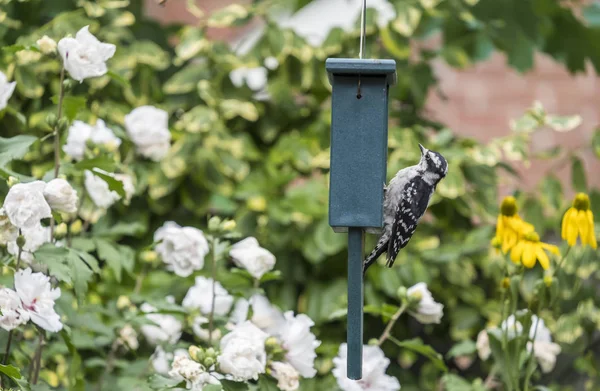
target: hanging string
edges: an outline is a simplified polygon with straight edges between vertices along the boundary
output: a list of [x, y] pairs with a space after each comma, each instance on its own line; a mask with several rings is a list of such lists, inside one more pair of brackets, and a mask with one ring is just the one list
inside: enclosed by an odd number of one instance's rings
[[[366, 0], [362, 0], [361, 21], [360, 36], [359, 59], [363, 59], [364, 50], [366, 37]], [[357, 94], [357, 99], [360, 99], [362, 97], [361, 92], [361, 79], [360, 74], [358, 79]]]

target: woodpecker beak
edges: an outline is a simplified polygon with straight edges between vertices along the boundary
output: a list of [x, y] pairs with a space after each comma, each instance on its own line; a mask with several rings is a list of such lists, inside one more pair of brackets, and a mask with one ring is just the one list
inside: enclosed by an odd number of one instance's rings
[[420, 144], [419, 143], [419, 147], [421, 151], [421, 155], [423, 156], [425, 154], [426, 148], [424, 147]]

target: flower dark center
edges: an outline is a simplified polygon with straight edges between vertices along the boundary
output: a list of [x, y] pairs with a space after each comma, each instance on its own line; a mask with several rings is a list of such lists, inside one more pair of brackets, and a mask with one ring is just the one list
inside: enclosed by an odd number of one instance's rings
[[504, 198], [501, 205], [501, 214], [505, 216], [514, 216], [517, 212], [517, 207], [516, 200], [513, 196], [509, 196]]
[[587, 194], [583, 193], [578, 193], [575, 198], [573, 202], [573, 207], [578, 210], [582, 210], [585, 211], [589, 210], [590, 206], [590, 202], [589, 197]]

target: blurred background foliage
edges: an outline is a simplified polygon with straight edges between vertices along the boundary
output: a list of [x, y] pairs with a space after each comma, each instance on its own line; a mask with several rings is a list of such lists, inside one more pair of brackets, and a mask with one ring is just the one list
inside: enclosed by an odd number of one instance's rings
[[[276, 22], [282, 6], [296, 10], [310, 2], [256, 1], [249, 6], [232, 5], [201, 19], [199, 25], [161, 25], [144, 17], [142, 0], [0, 0], [0, 47], [0, 66], [17, 84], [17, 91], [0, 121], [0, 133], [4, 138], [30, 131], [42, 137], [49, 133], [45, 115], [57, 110], [50, 97], [57, 95], [59, 62], [25, 49], [45, 34], [56, 40], [86, 25], [101, 40], [118, 45], [107, 76], [72, 85], [69, 96], [86, 98], [86, 106], [71, 101], [75, 118], [92, 122], [100, 117], [124, 140], [123, 117], [134, 107], [152, 103], [169, 111], [173, 143], [170, 153], [160, 164], [132, 160], [132, 145], [124, 142], [118, 162], [101, 154], [92, 163], [109, 171], [115, 167], [135, 175], [137, 195], [129, 207], [117, 206], [99, 220], [90, 235], [110, 238], [139, 252], [151, 244], [153, 231], [166, 220], [204, 228], [210, 215], [234, 217], [242, 233], [254, 236], [276, 256], [283, 277], [266, 288], [279, 307], [306, 312], [317, 324], [317, 337], [323, 341], [317, 366], [326, 375], [340, 343], [345, 339], [346, 273], [345, 254], [346, 236], [332, 233], [327, 221], [330, 111], [330, 88], [324, 66], [326, 57], [358, 57], [358, 30], [333, 29], [319, 48]], [[424, 109], [428, 95], [439, 92], [431, 62], [442, 59], [453, 67], [466, 68], [489, 57], [495, 51], [503, 52], [509, 65], [524, 73], [532, 67], [535, 52], [544, 52], [573, 72], [583, 72], [587, 61], [600, 70], [600, 5], [551, 0], [393, 0], [397, 16], [383, 27], [375, 23], [376, 11], [369, 11], [366, 46], [369, 58], [392, 58], [397, 61], [398, 83], [390, 91], [388, 177], [419, 159], [418, 142], [445, 155], [451, 167], [410, 245], [400, 255], [393, 270], [375, 264], [366, 276], [365, 340], [378, 336], [397, 304], [397, 287], [427, 281], [434, 297], [446, 306], [442, 325], [423, 326], [406, 317], [393, 330], [401, 338], [419, 337], [444, 355], [452, 375], [444, 377], [447, 390], [477, 390], [488, 369], [477, 361], [473, 339], [486, 324], [499, 322], [498, 288], [504, 261], [489, 250], [498, 206], [498, 178], [517, 175], [513, 164], [528, 161], [531, 133], [544, 126], [556, 129], [573, 118], [548, 117], [540, 107], [522, 108], [526, 116], [507, 126], [506, 136], [485, 144], [457, 136], [442, 123], [430, 119]], [[73, 309], [70, 295], [64, 291], [60, 310], [71, 320], [74, 346], [84, 361], [74, 364], [73, 350], [56, 343], [44, 352], [45, 372], [64, 373], [65, 380], [82, 375], [91, 382], [98, 377], [116, 328], [127, 320], [115, 307], [118, 295], [131, 295], [138, 277], [146, 274], [143, 289], [131, 298], [135, 302], [184, 295], [188, 285], [169, 273], [152, 269], [125, 250], [121, 265], [104, 268], [91, 285], [84, 303]], [[580, 250], [565, 271], [574, 282], [563, 290], [564, 307], [549, 325], [564, 349], [557, 369], [540, 383], [563, 383], [552, 389], [599, 389], [598, 331], [600, 327], [597, 254]], [[600, 217], [600, 192], [587, 188], [586, 174], [578, 157], [570, 155], [560, 164], [572, 164], [572, 183], [562, 183], [552, 175], [542, 180], [536, 191], [517, 193], [523, 214], [549, 242], [557, 238], [558, 228], [573, 189], [590, 193], [596, 218]], [[407, 350], [385, 346], [392, 363], [389, 373], [399, 377], [404, 390], [439, 390], [440, 369]], [[0, 176], [43, 177], [52, 167], [52, 145], [38, 141], [24, 159], [0, 170]], [[238, 26], [259, 20], [266, 26], [256, 43], [243, 54], [227, 43], [208, 39], [207, 28]], [[104, 382], [120, 389], [144, 389], [139, 380], [147, 367], [147, 355], [130, 353], [116, 361], [117, 372]], [[229, 76], [235, 69], [261, 67], [269, 56], [276, 58], [278, 66], [268, 71], [268, 83], [262, 92], [234, 84]], [[332, 376], [322, 377], [303, 383], [302, 390], [336, 389]], [[222, 273], [219, 278], [230, 291], [247, 282], [238, 276]], [[589, 147], [600, 157], [600, 135], [597, 131]], [[74, 165], [70, 175], [86, 167]], [[81, 374], [65, 374], [75, 366]]]

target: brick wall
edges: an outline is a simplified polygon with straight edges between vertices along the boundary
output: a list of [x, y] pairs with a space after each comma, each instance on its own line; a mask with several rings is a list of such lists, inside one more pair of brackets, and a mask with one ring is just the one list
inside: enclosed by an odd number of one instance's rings
[[[535, 134], [532, 141], [532, 151], [540, 151], [558, 145], [575, 152], [584, 159], [589, 183], [600, 187], [600, 160], [595, 157], [590, 147], [592, 133], [600, 121], [600, 82], [590, 66], [586, 74], [572, 76], [563, 67], [544, 55], [536, 55], [534, 70], [522, 75], [508, 67], [502, 54], [496, 53], [488, 60], [463, 71], [453, 69], [441, 61], [434, 63], [434, 69], [440, 81], [440, 87], [447, 99], [443, 100], [433, 92], [429, 98], [428, 111], [459, 134], [485, 141], [509, 133], [509, 120], [519, 116], [538, 99], [550, 113], [563, 115], [580, 114], [583, 118], [583, 124], [573, 132], [559, 133], [549, 130], [544, 130]], [[570, 164], [562, 160], [554, 161], [534, 161], [527, 167], [520, 165], [519, 170], [523, 179], [520, 183], [507, 178], [501, 189], [503, 193], [510, 193], [516, 188], [533, 189], [544, 174], [550, 171], [558, 175], [569, 188]], [[157, 0], [147, 0], [147, 14], [165, 22], [176, 21], [195, 24], [196, 18], [187, 12], [185, 0], [168, 0], [164, 7], [157, 5]], [[230, 40], [244, 33], [244, 29], [214, 29], [209, 32], [213, 38]], [[203, 0], [196, 2], [207, 12], [220, 8], [237, 0]]]

